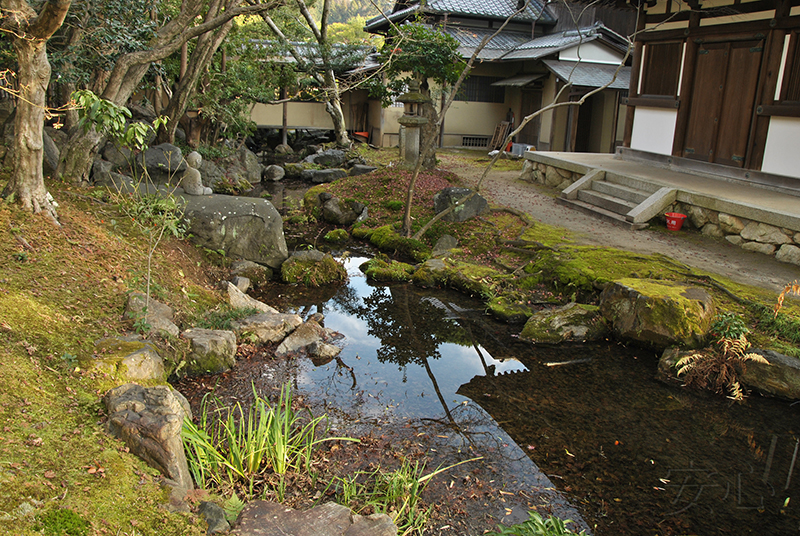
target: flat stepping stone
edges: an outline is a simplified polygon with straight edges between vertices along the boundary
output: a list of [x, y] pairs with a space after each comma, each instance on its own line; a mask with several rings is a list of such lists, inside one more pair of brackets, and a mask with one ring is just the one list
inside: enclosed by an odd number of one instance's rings
[[285, 536], [289, 534], [296, 536], [397, 536], [397, 528], [387, 514], [375, 514], [365, 517], [351, 512], [349, 508], [331, 502], [303, 511], [294, 510], [274, 502], [261, 500], [248, 503], [240, 514], [236, 526], [229, 534], [236, 536]]

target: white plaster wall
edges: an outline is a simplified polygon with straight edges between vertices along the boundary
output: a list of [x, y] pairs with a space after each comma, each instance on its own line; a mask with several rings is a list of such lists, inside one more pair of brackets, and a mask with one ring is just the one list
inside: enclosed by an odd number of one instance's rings
[[643, 107], [636, 107], [635, 112], [631, 143], [631, 148], [663, 155], [671, 155], [677, 116], [677, 110]]
[[776, 117], [771, 117], [764, 153], [761, 171], [792, 177], [800, 178], [800, 154], [797, 149], [797, 141], [800, 137], [800, 118]]
[[[309, 128], [332, 129], [334, 125], [330, 116], [326, 111], [324, 103], [308, 102], [289, 102], [287, 116], [289, 128]], [[266, 127], [279, 128], [282, 124], [282, 115], [283, 111], [282, 104], [275, 104], [271, 105], [259, 103], [252, 105], [250, 117], [259, 127]]]
[[559, 53], [559, 60], [566, 61], [580, 61], [593, 63], [610, 64], [619, 64], [623, 56], [603, 45], [598, 44], [595, 40], [587, 43], [583, 43], [577, 46], [566, 49]]

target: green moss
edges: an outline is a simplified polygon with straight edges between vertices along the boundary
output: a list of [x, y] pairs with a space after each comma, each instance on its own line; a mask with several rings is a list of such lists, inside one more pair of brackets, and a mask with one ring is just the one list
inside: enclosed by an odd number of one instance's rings
[[65, 534], [68, 536], [87, 536], [90, 526], [89, 522], [73, 511], [68, 509], [58, 509], [46, 513], [39, 518], [39, 523], [34, 529], [42, 531], [45, 536], [61, 536]]
[[350, 236], [345, 229], [335, 229], [328, 232], [324, 237], [325, 241], [333, 243], [340, 243], [349, 240]]
[[376, 257], [364, 263], [360, 267], [361, 271], [364, 272], [368, 279], [381, 282], [406, 282], [410, 281], [412, 276], [415, 271], [415, 267], [409, 264], [404, 263], [383, 258]]
[[310, 259], [304, 259], [293, 257], [284, 262], [281, 267], [281, 273], [282, 279], [285, 283], [298, 284], [302, 284], [309, 287], [317, 287], [333, 283], [338, 283], [346, 281], [347, 277], [347, 273], [343, 265], [339, 263], [330, 255], [326, 255], [323, 259], [318, 261]]
[[314, 207], [321, 208], [321, 203], [319, 199], [319, 194], [323, 193], [327, 191], [326, 185], [322, 184], [311, 188], [304, 194], [303, 199], [303, 206], [306, 211], [311, 211]]
[[420, 241], [402, 237], [397, 234], [392, 226], [387, 225], [374, 230], [370, 233], [369, 238], [370, 242], [384, 252], [394, 253], [413, 260], [416, 262], [423, 262], [430, 257], [430, 248]]
[[510, 323], [521, 323], [526, 321], [535, 311], [528, 305], [526, 300], [514, 295], [508, 295], [506, 296], [498, 296], [490, 299], [487, 305], [489, 312], [502, 321]]

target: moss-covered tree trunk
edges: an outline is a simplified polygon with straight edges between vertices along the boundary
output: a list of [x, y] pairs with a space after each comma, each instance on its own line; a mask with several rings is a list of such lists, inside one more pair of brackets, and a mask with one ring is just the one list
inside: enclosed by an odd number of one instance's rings
[[10, 180], [3, 193], [3, 197], [13, 196], [26, 209], [36, 213], [43, 213], [56, 222], [57, 218], [56, 210], [48, 195], [43, 176], [43, 131], [46, 102], [46, 92], [50, 78], [51, 70], [46, 51], [46, 42], [61, 25], [70, 6], [70, 0], [48, 1], [38, 15], [28, 3], [20, 0], [2, 0], [1, 5], [4, 17], [2, 25], [11, 39], [17, 57], [19, 88], [15, 121], [14, 152], [12, 162], [13, 171]]

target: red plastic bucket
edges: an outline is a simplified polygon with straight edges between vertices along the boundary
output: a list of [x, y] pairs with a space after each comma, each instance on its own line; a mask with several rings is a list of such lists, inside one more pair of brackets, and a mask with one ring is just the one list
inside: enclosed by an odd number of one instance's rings
[[679, 231], [683, 223], [687, 216], [680, 213], [669, 212], [665, 214], [666, 218], [667, 230]]

